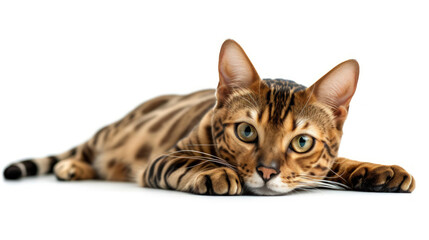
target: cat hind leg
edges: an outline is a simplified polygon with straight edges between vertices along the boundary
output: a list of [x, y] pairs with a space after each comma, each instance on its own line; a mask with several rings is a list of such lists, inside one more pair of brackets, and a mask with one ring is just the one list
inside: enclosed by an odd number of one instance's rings
[[71, 158], [73, 159], [69, 159], [63, 160], [56, 164], [54, 168], [54, 173], [57, 179], [61, 181], [72, 181], [79, 180], [94, 179], [96, 175], [96, 173], [93, 167], [87, 163], [76, 159]]

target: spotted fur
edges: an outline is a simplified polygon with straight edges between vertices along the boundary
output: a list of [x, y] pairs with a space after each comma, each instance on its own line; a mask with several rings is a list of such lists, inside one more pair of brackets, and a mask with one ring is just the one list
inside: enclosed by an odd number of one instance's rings
[[[68, 181], [100, 178], [115, 181], [133, 181], [144, 187], [171, 189], [200, 194], [233, 195], [248, 193], [263, 195], [279, 195], [301, 188], [324, 187], [371, 191], [412, 192], [415, 187], [415, 179], [399, 166], [388, 166], [359, 162], [337, 157], [344, 122], [348, 112], [350, 101], [356, 89], [359, 69], [356, 61], [350, 60], [340, 64], [308, 88], [289, 80], [277, 79], [260, 79], [249, 59], [239, 45], [230, 39], [222, 45], [219, 63], [219, 84], [217, 90], [204, 90], [182, 96], [176, 95], [162, 96], [145, 102], [120, 120], [101, 129], [90, 139], [77, 147], [58, 155], [26, 160], [12, 164], [3, 171], [5, 178], [10, 179], [52, 173], [60, 180]], [[299, 153], [291, 149], [291, 140], [302, 133], [311, 136], [314, 143], [307, 152]], [[256, 128], [257, 138], [254, 142], [244, 142], [237, 136], [237, 125], [244, 122]]]

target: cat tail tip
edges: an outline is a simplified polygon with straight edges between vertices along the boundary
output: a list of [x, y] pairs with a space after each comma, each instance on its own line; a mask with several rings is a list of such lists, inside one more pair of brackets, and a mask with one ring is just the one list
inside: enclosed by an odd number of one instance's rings
[[49, 173], [53, 173], [53, 166], [60, 160], [55, 156], [51, 156], [51, 157], [31, 159], [28, 159], [13, 163], [8, 166], [4, 169], [3, 174], [4, 178], [8, 180], [17, 180], [24, 177], [31, 176], [35, 176]]
[[30, 176], [34, 176], [54, 173], [54, 168], [57, 163], [62, 160], [75, 156], [77, 151], [76, 147], [58, 155], [53, 155], [41, 158], [36, 158], [28, 159], [16, 162], [11, 164], [4, 169], [3, 174], [4, 178], [8, 180], [16, 180], [25, 177]]
[[22, 177], [22, 173], [21, 169], [17, 166], [13, 164], [5, 168], [5, 169], [3, 173], [4, 178], [8, 180], [16, 180], [21, 178]]
[[35, 159], [27, 159], [14, 163], [11, 164], [7, 167], [6, 167], [3, 173], [4, 178], [10, 180], [16, 180], [26, 176], [32, 176], [37, 175], [39, 167], [38, 166], [35, 161]]

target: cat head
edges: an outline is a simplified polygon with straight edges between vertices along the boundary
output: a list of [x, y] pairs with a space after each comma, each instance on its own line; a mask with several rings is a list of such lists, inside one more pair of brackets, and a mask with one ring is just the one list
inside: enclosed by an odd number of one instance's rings
[[278, 79], [261, 79], [243, 49], [234, 40], [226, 40], [222, 46], [219, 61], [219, 82], [216, 93], [217, 101], [214, 111], [213, 120], [213, 134], [217, 152], [224, 159], [234, 165], [246, 188], [254, 193], [264, 195], [274, 195], [286, 193], [298, 188], [311, 187], [323, 185], [324, 181], [320, 181], [328, 174], [337, 154], [342, 134], [342, 128], [348, 112], [349, 104], [357, 86], [359, 71], [358, 63], [354, 60], [345, 61], [334, 68], [308, 88], [291, 81]]

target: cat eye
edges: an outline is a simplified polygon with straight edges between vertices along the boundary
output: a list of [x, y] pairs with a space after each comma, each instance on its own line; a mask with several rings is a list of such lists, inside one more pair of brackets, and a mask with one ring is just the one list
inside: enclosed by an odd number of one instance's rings
[[236, 135], [240, 140], [247, 143], [251, 143], [256, 141], [258, 135], [256, 129], [251, 125], [247, 123], [240, 123], [236, 125], [236, 130], [235, 128]]
[[292, 141], [290, 145], [290, 148], [296, 152], [299, 153], [303, 153], [307, 152], [312, 148], [314, 144], [314, 138], [308, 135], [297, 135]]

